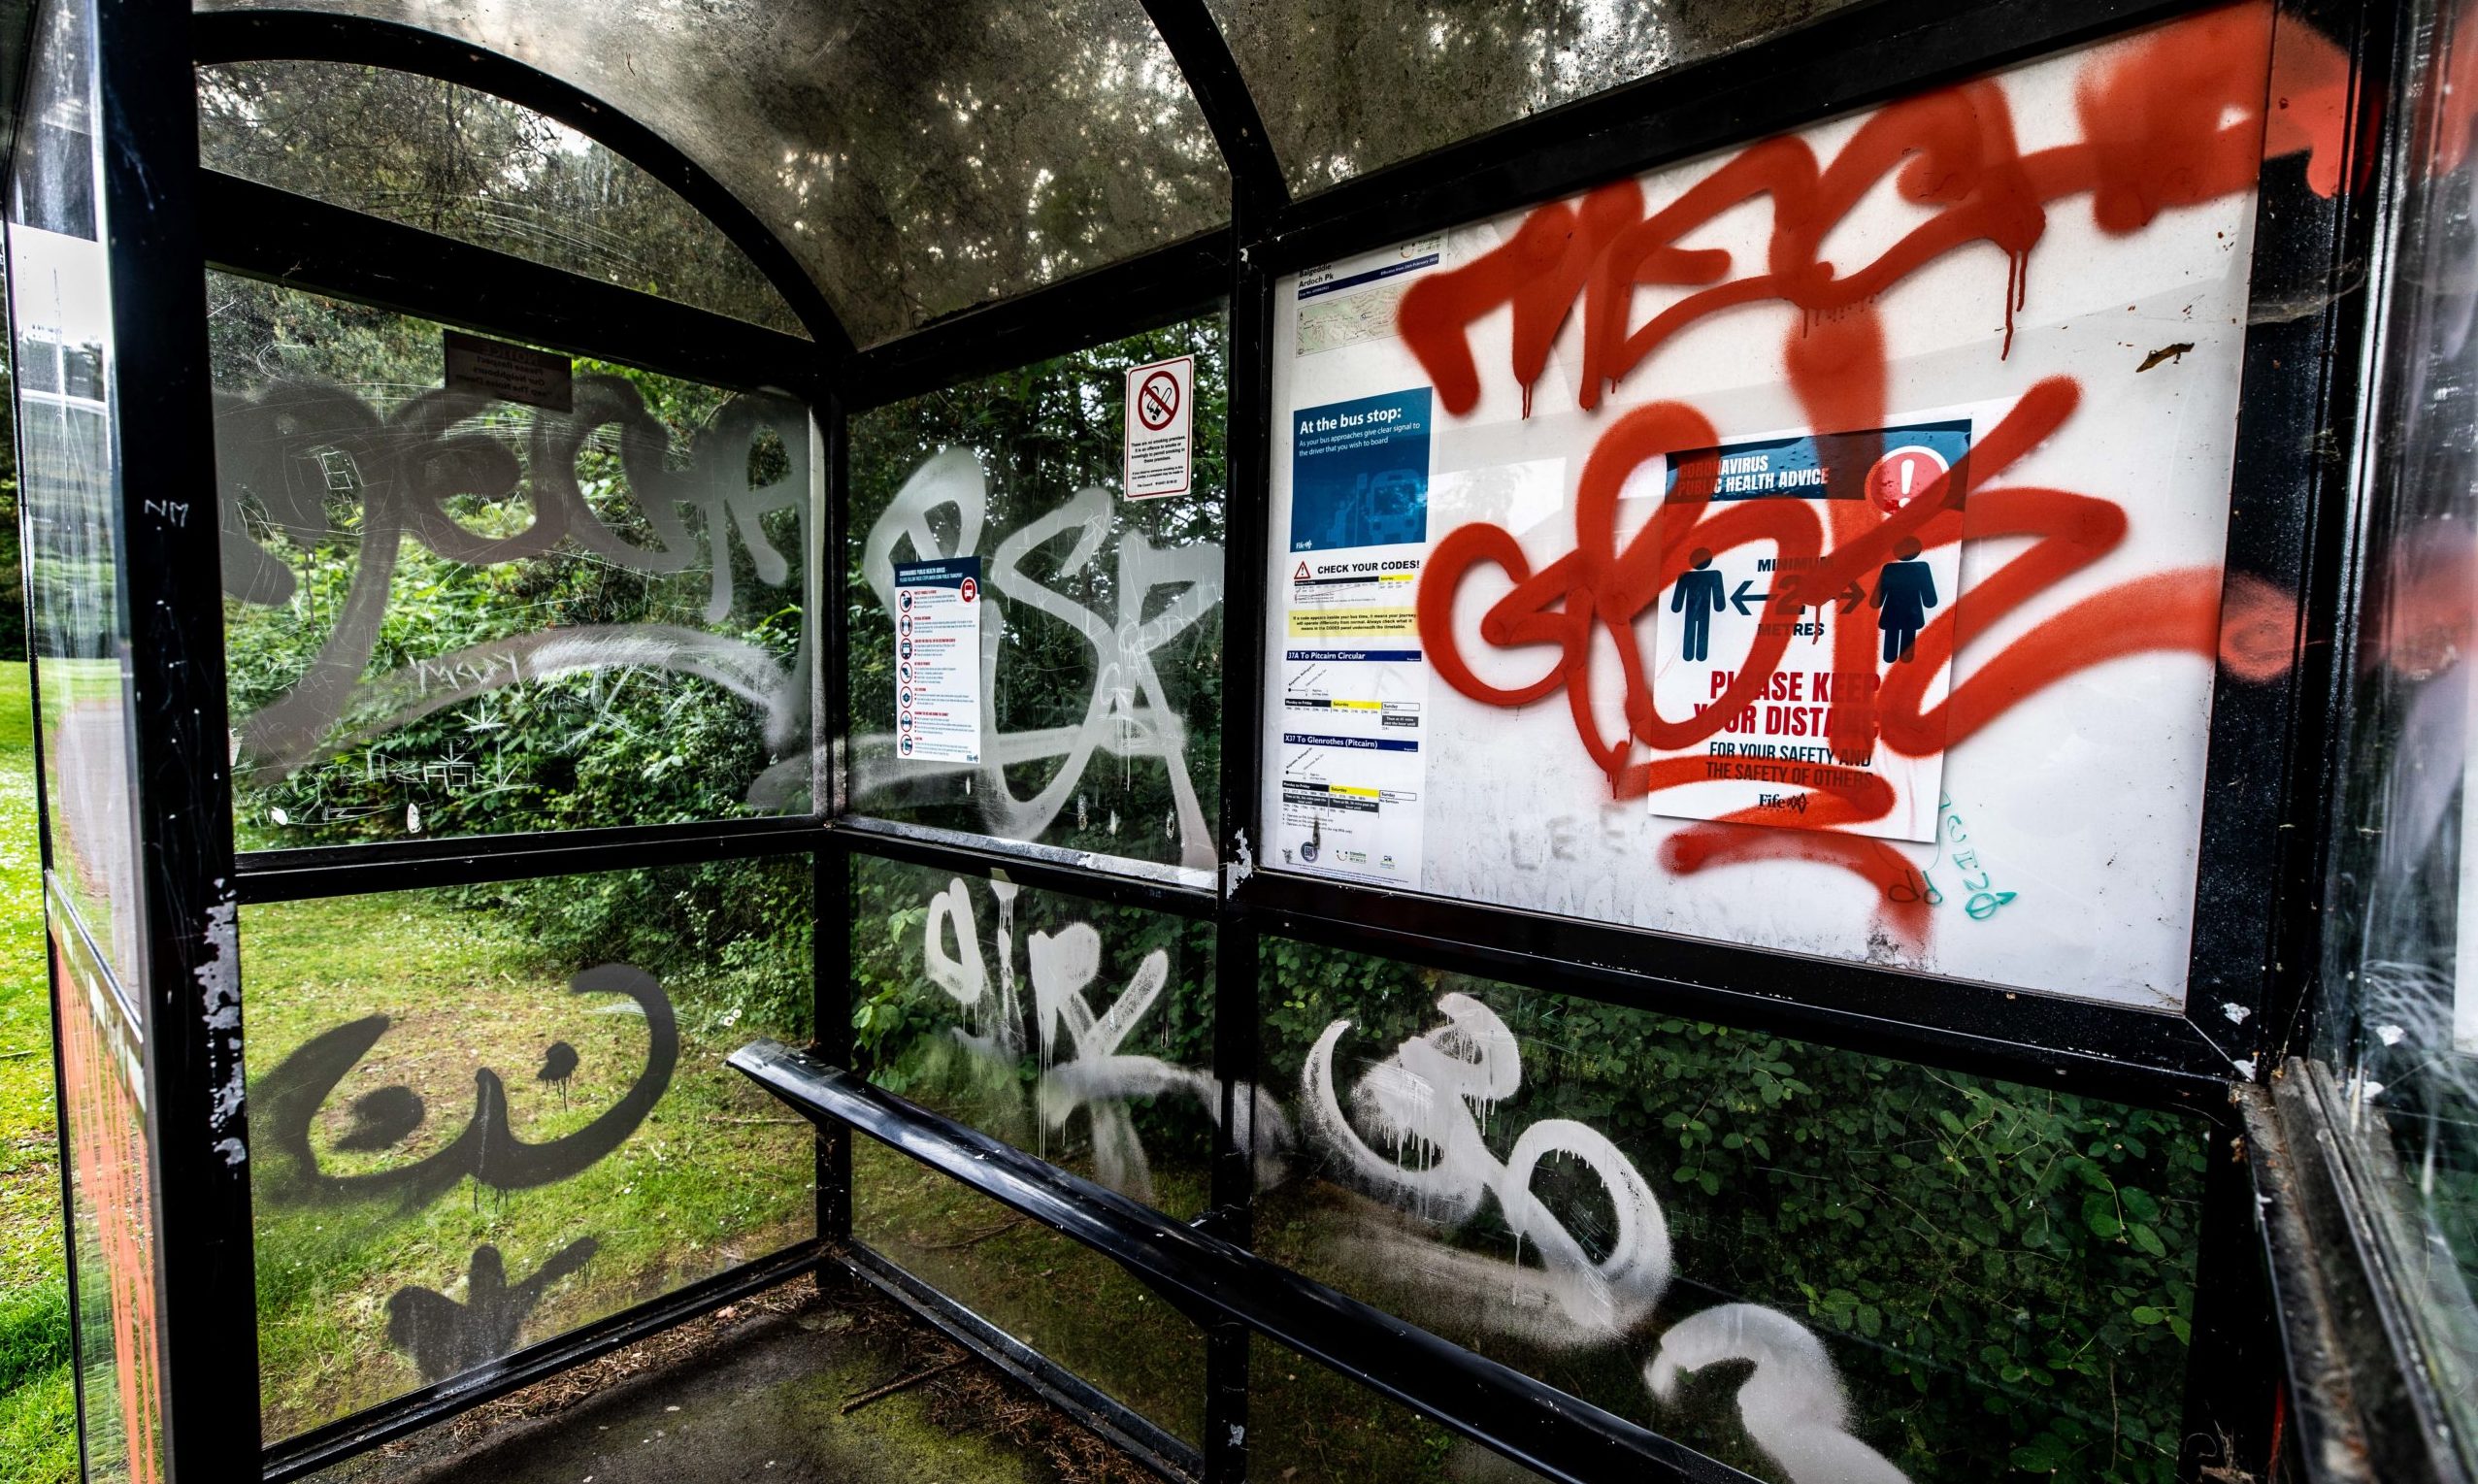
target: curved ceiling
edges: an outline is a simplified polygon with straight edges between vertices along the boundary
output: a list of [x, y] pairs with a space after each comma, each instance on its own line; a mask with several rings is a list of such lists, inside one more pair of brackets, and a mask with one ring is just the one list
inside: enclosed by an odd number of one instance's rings
[[[1138, 0], [196, 0], [201, 14], [351, 17], [417, 28], [534, 68], [643, 126], [701, 168], [789, 249], [858, 346], [881, 343], [941, 317], [1217, 227], [1229, 219], [1232, 179], [1187, 78]], [[1778, 32], [1851, 0], [1708, 0], [1702, 4], [1636, 5], [1630, 0], [1151, 0], [1197, 10], [1195, 29], [1228, 46], [1293, 190], [1309, 191], [1605, 88]]]

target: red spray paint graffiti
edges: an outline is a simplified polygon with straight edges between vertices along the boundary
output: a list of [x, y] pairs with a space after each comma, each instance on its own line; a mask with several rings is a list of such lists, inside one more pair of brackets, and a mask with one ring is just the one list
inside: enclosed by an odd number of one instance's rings
[[[2083, 195], [2103, 233], [2134, 235], [2164, 211], [2253, 190], [2263, 158], [2309, 150], [2308, 183], [2329, 194], [2343, 171], [2347, 71], [2339, 50], [2312, 33], [2273, 30], [2267, 4], [2206, 12], [2097, 54], [2075, 87], [2079, 141], [2024, 154], [2000, 85], [1978, 81], [1879, 109], [1829, 161], [1797, 137], [1768, 140], [1738, 152], [1648, 217], [1641, 186], [1630, 180], [1535, 210], [1509, 241], [1470, 264], [1420, 281], [1403, 297], [1397, 324], [1449, 414], [1468, 414], [1480, 399], [1470, 328], [1501, 308], [1512, 309], [1511, 371], [1529, 415], [1533, 389], [1569, 314], [1581, 313], [1580, 405], [1588, 409], [1679, 332], [1719, 313], [1768, 302], [1801, 312], [1782, 349], [1785, 376], [1814, 430], [1867, 429], [1887, 423], [1888, 354], [1876, 298], [1933, 261], [1985, 244], [2007, 254], [2004, 356], [2052, 204]], [[1799, 611], [1799, 593], [1833, 594], [1882, 564], [1905, 536], [1925, 545], [2028, 536], [2033, 544], [1975, 585], [1918, 637], [1918, 658], [1882, 684], [1836, 693], [1825, 725], [1835, 759], [1855, 764], [1880, 745], [1916, 757], [1949, 746], [2067, 675], [2131, 653], [2185, 650], [2219, 659], [2241, 677], [2266, 679], [2289, 665], [2296, 622], [2287, 597], [2242, 575], [2229, 584], [2227, 627], [2217, 568], [2163, 572], [2098, 593], [2048, 618], [1961, 677], [1946, 702], [1922, 713], [1927, 683], [1953, 654], [2023, 605], [2118, 546], [2128, 526], [2120, 507], [2096, 495], [1992, 482], [2069, 421], [2081, 397], [2073, 381], [2054, 378], [2032, 386], [1996, 428], [1921, 497], [1890, 515], [1861, 497], [1809, 502], [1712, 502], [1714, 430], [1692, 407], [1660, 401], [1620, 415], [1596, 443], [1575, 494], [1575, 548], [1535, 573], [1511, 532], [1485, 522], [1455, 529], [1436, 545], [1417, 595], [1419, 633], [1437, 674], [1464, 695], [1498, 708], [1531, 705], [1565, 689], [1579, 740], [1623, 800], [1704, 777], [1701, 758], [1636, 761], [1636, 746], [1667, 752], [1702, 742], [1763, 691], [1782, 658], [1790, 626], [1768, 624], [1723, 696], [1688, 719], [1658, 714], [1633, 625], [1688, 564], [1688, 553], [1768, 542], [1798, 587], [1777, 583], [1768, 608]], [[1797, 825], [1746, 826], [1746, 811], [1672, 835], [1663, 864], [1675, 873], [1771, 857], [1835, 863], [1874, 883], [1886, 924], [1915, 948], [1925, 942], [1929, 907], [1897, 850], [1836, 828], [1881, 817], [1893, 808], [1890, 785], [1870, 775], [1825, 769]], [[1465, 654], [1453, 609], [1466, 577], [1492, 565], [1513, 585], [1478, 621], [1478, 640], [1493, 648], [1553, 647], [1556, 656], [1536, 680], [1505, 689], [1481, 680]], [[1845, 273], [1819, 254], [1830, 233], [1889, 175], [1902, 199], [1933, 213], [1872, 261]], [[1740, 274], [1728, 251], [1681, 246], [1686, 234], [1759, 197], [1769, 204], [1772, 224], [1762, 271]], [[1687, 452], [1666, 503], [1622, 551], [1615, 544], [1616, 499], [1629, 475], [1652, 459]], [[1598, 633], [1610, 639], [1624, 676], [1624, 734], [1610, 740], [1593, 714], [1590, 678]], [[1871, 630], [1843, 624], [1834, 636], [1834, 672], [1875, 674]], [[1689, 291], [1639, 325], [1629, 324], [1635, 289], [1646, 284]], [[1865, 459], [1832, 478], [1860, 478]]]

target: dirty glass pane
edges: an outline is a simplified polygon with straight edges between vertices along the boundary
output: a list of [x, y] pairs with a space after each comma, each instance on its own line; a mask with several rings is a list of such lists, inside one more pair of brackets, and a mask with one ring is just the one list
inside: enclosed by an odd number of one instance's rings
[[1614, 5], [1574, 0], [1206, 0], [1241, 69], [1294, 192], [1311, 191], [1653, 73], [1705, 58], [1800, 24], [1850, 0], [1731, 0], [1696, 5]]
[[1543, 1476], [1450, 1432], [1426, 1417], [1259, 1336], [1251, 1340], [1247, 1440], [1251, 1476], [1290, 1484], [1358, 1484], [1365, 1480], [1446, 1479], [1456, 1484], [1529, 1484]]
[[202, 162], [206, 167], [557, 268], [797, 334], [806, 333], [780, 296], [743, 252], [678, 195], [638, 166], [551, 118], [491, 95], [410, 73], [326, 62], [259, 60], [204, 67], [198, 73]]
[[236, 827], [244, 848], [659, 823], [807, 810], [810, 800], [810, 638], [806, 571], [813, 504], [809, 419], [798, 402], [529, 351], [542, 383], [513, 388], [541, 406], [492, 396], [484, 377], [445, 383], [442, 329], [431, 322], [217, 274], [210, 284], [229, 692], [234, 730]]
[[790, 1245], [813, 1233], [814, 1141], [809, 1129], [724, 1063], [728, 1052], [759, 1036], [805, 1041], [813, 1001], [810, 860], [802, 855], [248, 907], [241, 911], [264, 1436], [271, 1443]]
[[13, 341], [30, 607], [29, 646], [42, 706], [45, 809], [55, 883], [94, 940], [112, 976], [128, 986], [140, 973], [131, 744], [124, 699], [130, 629], [121, 583], [123, 517], [112, 380], [114, 329], [98, 184], [88, 11], [71, 3], [45, 13], [26, 104], [8, 214]]
[[2463, 0], [2414, 7], [2421, 55], [2405, 70], [2397, 114], [2408, 122], [2396, 170], [2403, 196], [2379, 383], [2387, 395], [2366, 415], [2388, 435], [2370, 497], [2365, 615], [2361, 624], [2345, 782], [2334, 805], [2323, 1013], [2313, 1064], [2290, 1071], [2327, 1118], [2376, 1239], [2368, 1259], [2395, 1283], [2404, 1363], [2425, 1368], [2433, 1398], [2466, 1467], [2478, 1470], [2478, 699], [2470, 663], [2478, 608], [2478, 347], [2470, 338], [2476, 302], [2463, 266], [2478, 243], [2478, 182], [2463, 75], [2478, 17]]
[[115, 339], [100, 192], [94, 10], [88, 0], [58, 0], [36, 17], [7, 206], [11, 341], [29, 610], [29, 655], [40, 696], [41, 791], [49, 847], [47, 908], [60, 1067], [59, 1102], [77, 1321], [74, 1336], [86, 1477], [101, 1481], [161, 1476], [163, 1390], [157, 1361], [151, 1153], [147, 1125], [146, 1040], [130, 724], [126, 703], [130, 628], [122, 581], [124, 517], [116, 441], [149, 431], [116, 426]]
[[1206, 1388], [1203, 1336], [1196, 1327], [1107, 1259], [871, 1138], [853, 1138], [854, 1237], [1000, 1329], [1192, 1446], [1201, 1444]]
[[[1169, 874], [1209, 885], [1221, 746], [1225, 323], [1216, 314], [856, 414], [850, 421], [851, 517], [845, 575], [850, 629], [851, 808], [860, 814], [1169, 868]], [[1193, 418], [1188, 492], [1128, 499], [1125, 470], [1131, 375], [1163, 396], [1150, 369], [1185, 364], [1193, 381], [1150, 407]], [[932, 562], [974, 577], [975, 600], [950, 609], [962, 624], [916, 633], [897, 577]], [[926, 677], [923, 706], [910, 708], [914, 674]]]
[[[785, 6], [761, 0], [709, 0], [691, 7], [647, 0], [519, 0], [453, 8], [413, 0], [295, 0], [292, 9], [393, 20], [438, 31], [543, 69], [657, 130], [746, 204], [809, 269], [856, 341], [874, 344], [942, 315], [1216, 227], [1228, 217], [1228, 174], [1184, 81], [1137, 0], [955, 0], [940, 5]], [[256, 9], [255, 0], [199, 0], [200, 11]]]
[[[1267, 1256], [1768, 1481], [1815, 1477], [1974, 1481], [2025, 1472], [2137, 1480], [2173, 1479], [2182, 1414], [2205, 1143], [2197, 1121], [1272, 940], [1264, 950], [1263, 1074], [1288, 1124], [1260, 1119], [1259, 1168], [1279, 1156], [1288, 1175], [1260, 1196], [1256, 1245]], [[1371, 1437], [1369, 1460], [1325, 1461], [1335, 1478], [1453, 1476], [1451, 1450], [1401, 1474], [1391, 1435]], [[1817, 1457], [1838, 1461], [1832, 1472], [1800, 1471]]]
[[1209, 1206], [1209, 1164], [1221, 1095], [1212, 1072], [1213, 940], [1211, 924], [856, 856], [851, 919], [856, 1053], [875, 1082], [1068, 1170], [1186, 1219]]

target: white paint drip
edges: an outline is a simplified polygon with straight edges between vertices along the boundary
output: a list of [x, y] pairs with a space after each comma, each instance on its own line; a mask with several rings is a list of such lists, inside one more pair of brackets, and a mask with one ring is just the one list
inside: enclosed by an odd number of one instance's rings
[[1797, 1484], [1908, 1484], [1907, 1477], [1877, 1452], [1849, 1435], [1847, 1399], [1821, 1340], [1801, 1324], [1775, 1309], [1748, 1303], [1729, 1303], [1698, 1312], [1669, 1329], [1644, 1373], [1648, 1387], [1664, 1403], [1674, 1401], [1681, 1374], [1727, 1361], [1752, 1361], [1755, 1369], [1737, 1390], [1738, 1410], [1750, 1439]]
[[[1509, 1266], [1526, 1286], [1554, 1304], [1564, 1320], [1563, 1343], [1576, 1345], [1619, 1338], [1654, 1310], [1671, 1276], [1671, 1250], [1665, 1216], [1649, 1184], [1605, 1136], [1574, 1119], [1545, 1119], [1525, 1129], [1503, 1165], [1490, 1154], [1483, 1135], [1485, 1114], [1521, 1088], [1521, 1056], [1513, 1035], [1494, 1012], [1471, 996], [1449, 992], [1437, 1001], [1448, 1024], [1403, 1043], [1392, 1057], [1370, 1068], [1351, 1091], [1351, 1111], [1396, 1151], [1390, 1160], [1364, 1142], [1337, 1097], [1332, 1058], [1349, 1021], [1337, 1020], [1317, 1039], [1303, 1072], [1303, 1116], [1315, 1142], [1338, 1158], [1348, 1179], [1428, 1220], [1458, 1226], [1478, 1213], [1484, 1196], [1493, 1196], [1518, 1247], [1529, 1240], [1542, 1261], [1538, 1272], [1472, 1256], [1503, 1276]], [[1607, 1257], [1596, 1262], [1531, 1189], [1539, 1162], [1554, 1153], [1578, 1160], [1601, 1180], [1617, 1216]], [[1495, 1314], [1533, 1338], [1548, 1337], [1536, 1315], [1516, 1302]], [[1448, 1262], [1442, 1277], [1467, 1293], [1470, 1265]]]
[[[1151, 1167], [1128, 1105], [1133, 1098], [1190, 1097], [1218, 1124], [1222, 1113], [1221, 1083], [1208, 1072], [1121, 1049], [1168, 985], [1170, 954], [1161, 948], [1147, 954], [1107, 1010], [1097, 1014], [1084, 993], [1099, 976], [1105, 943], [1096, 928], [1074, 922], [1057, 934], [1032, 933], [1024, 948], [1033, 996], [1036, 1046], [1043, 1071], [1032, 1093], [1043, 1128], [1061, 1132], [1078, 1111], [1088, 1117], [1096, 1177], [1138, 1200], [1152, 1200]], [[987, 883], [1000, 908], [994, 945], [1000, 973], [996, 1008], [987, 1006], [989, 973], [980, 948], [971, 888], [960, 875], [931, 898], [924, 925], [924, 963], [931, 980], [972, 1014], [972, 1029], [953, 1027], [954, 1039], [991, 1065], [1012, 1069], [1024, 1050], [1013, 962], [1013, 908], [1018, 886], [1000, 879]], [[1269, 1181], [1280, 1178], [1282, 1157], [1292, 1140], [1289, 1124], [1273, 1101], [1250, 1083], [1232, 1088], [1233, 1142], [1255, 1152], [1260, 1171]], [[950, 953], [945, 942], [951, 931], [957, 947]]]

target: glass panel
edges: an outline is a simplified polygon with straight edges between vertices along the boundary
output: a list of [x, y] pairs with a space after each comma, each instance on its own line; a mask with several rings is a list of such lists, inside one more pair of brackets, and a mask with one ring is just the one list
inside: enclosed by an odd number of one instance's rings
[[1308, 192], [1641, 77], [1702, 59], [1793, 27], [1851, 0], [1735, 0], [1681, 6], [1610, 5], [1569, 0], [1207, 0], [1244, 76], [1295, 194]]
[[864, 1136], [853, 1138], [854, 1237], [1002, 1330], [1191, 1445], [1201, 1445], [1206, 1381], [1202, 1332], [1107, 1259]]
[[442, 331], [430, 322], [217, 274], [210, 284], [237, 829], [243, 847], [673, 822], [809, 809], [810, 802], [810, 626], [807, 582], [815, 463], [806, 409], [782, 398], [727, 392], [633, 369], [514, 350], [543, 380], [532, 407], [494, 397], [484, 377], [444, 380]]
[[[1195, 885], [1211, 884], [1219, 778], [1225, 411], [1224, 322], [1215, 315], [857, 414], [850, 420], [851, 546], [847, 552], [854, 809], [883, 818], [1042, 844], [1071, 859], [1088, 853], [1160, 864]], [[1187, 364], [1183, 408], [1153, 405], [1192, 418], [1193, 466], [1186, 493], [1125, 498], [1131, 372]], [[974, 574], [988, 596], [964, 608], [960, 641], [912, 632], [896, 569], [942, 561]], [[951, 720], [952, 736], [910, 747], [909, 678], [930, 666], [942, 642], [958, 657], [919, 709]]]
[[[2259, 173], [2267, 168], [2336, 181], [2330, 138], [2264, 115], [2271, 11], [2232, 6], [1285, 277], [1275, 288], [1272, 517], [1258, 856], [1266, 870], [2153, 1009], [2185, 1008], [2215, 688], [2278, 680], [2293, 663], [2294, 594], [2226, 565]], [[2337, 76], [2338, 54], [2311, 41], [2298, 76]]]
[[2397, 1344], [2451, 1426], [2438, 1426], [2468, 1468], [2478, 1471], [2478, 693], [2469, 658], [2478, 618], [2478, 347], [2471, 343], [2472, 286], [2456, 271], [2478, 242], [2478, 168], [2473, 167], [2465, 81], [2478, 20], [2464, 0], [2428, 0], [2409, 17], [2424, 54], [2403, 73], [2401, 195], [2375, 403], [2365, 415], [2386, 434], [2369, 502], [2366, 613], [2361, 624], [2347, 760], [2333, 811], [2327, 967], [2316, 982], [2324, 1001], [2311, 1077], [2376, 1237], [2367, 1258], [2396, 1288]]
[[1251, 1342], [1246, 1442], [1252, 1477], [1293, 1484], [1361, 1484], [1365, 1481], [1450, 1480], [1455, 1484], [1527, 1484], [1543, 1476], [1451, 1433], [1423, 1416], [1258, 1336]]
[[[416, 0], [300, 0], [291, 8], [386, 19], [442, 32], [543, 69], [660, 132], [748, 206], [812, 273], [852, 337], [865, 346], [953, 312], [1216, 227], [1228, 217], [1228, 174], [1183, 79], [1137, 0], [958, 0], [931, 8], [784, 6], [727, 0], [687, 8], [647, 2], [578, 6], [566, 0], [527, 0], [451, 9]], [[252, 10], [256, 0], [199, 0], [198, 10]]]
[[201, 158], [206, 167], [575, 273], [722, 313], [793, 334], [807, 334], [786, 304], [744, 253], [683, 199], [631, 162], [548, 117], [489, 94], [389, 69], [303, 61], [249, 61], [199, 69]]
[[131, 730], [126, 703], [130, 630], [122, 583], [124, 515], [116, 452], [115, 339], [101, 194], [94, 8], [89, 0], [54, 0], [35, 16], [6, 215], [13, 356], [29, 611], [29, 649], [40, 699], [41, 798], [50, 864], [46, 899], [60, 1067], [59, 1099], [77, 1324], [74, 1333], [85, 1477], [99, 1481], [159, 1479], [164, 1466], [162, 1383], [155, 1319], [156, 1273], [140, 929], [145, 915], [137, 867]]
[[[2175, 1476], [2206, 1140], [2197, 1121], [1269, 940], [1263, 1039], [1267, 1083], [1289, 1106], [1291, 1176], [1260, 1197], [1257, 1247], [1270, 1257], [1759, 1476], [1985, 1480], [2014, 1470], [2163, 1482]], [[1837, 1472], [1800, 1471], [1818, 1457], [1838, 1460]]]
[[856, 1045], [874, 1081], [1036, 1155], [1186, 1219], [1209, 1206], [1209, 1164], [1221, 1095], [1212, 1072], [1213, 932], [1211, 924], [856, 856], [851, 921]]
[[100, 214], [88, 11], [74, 2], [46, 10], [24, 113], [9, 216], [14, 344], [32, 627], [30, 644], [42, 706], [43, 781], [54, 880], [103, 955], [109, 977], [129, 986], [140, 973], [131, 743], [124, 704], [129, 630], [120, 581], [122, 512], [112, 391], [112, 309]]
[[55, 925], [51, 945], [61, 1074], [60, 1107], [65, 1127], [76, 1305], [75, 1344], [83, 1410], [81, 1422], [90, 1480], [160, 1479], [163, 1397], [157, 1351], [155, 1239], [142, 1036], [137, 1019], [70, 921]]
[[242, 910], [264, 1435], [271, 1443], [805, 1239], [814, 1231], [814, 1143], [809, 1129], [723, 1062], [755, 1036], [806, 1041], [813, 1000], [810, 860], [803, 855], [248, 907]]

